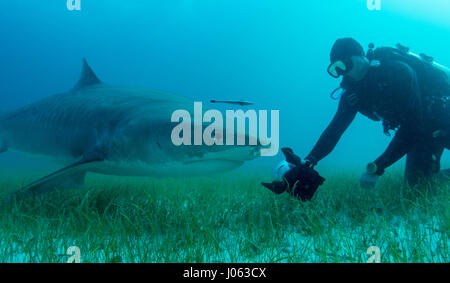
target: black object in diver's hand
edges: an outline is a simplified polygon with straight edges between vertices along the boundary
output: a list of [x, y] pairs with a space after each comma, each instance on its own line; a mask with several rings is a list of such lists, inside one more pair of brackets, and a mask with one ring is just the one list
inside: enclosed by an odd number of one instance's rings
[[262, 185], [270, 190], [276, 194], [280, 194], [286, 191], [287, 187], [284, 181], [275, 181], [271, 183], [267, 183], [263, 182], [261, 183]]
[[286, 158], [286, 160], [287, 162], [295, 165], [295, 166], [299, 166], [303, 163], [301, 163], [301, 159], [299, 156], [295, 155], [292, 149], [287, 147], [281, 149]]
[[296, 166], [288, 171], [283, 177], [283, 181], [275, 181], [271, 183], [262, 183], [263, 186], [269, 189], [276, 194], [280, 194], [287, 191], [300, 200], [304, 201], [311, 200], [320, 185], [322, 185], [325, 180], [318, 172], [306, 164], [302, 164], [300, 157], [294, 154], [292, 148], [282, 148], [282, 151], [286, 157], [286, 161]]
[[245, 106], [253, 105], [254, 103], [246, 101], [239, 101], [223, 100], [210, 100], [211, 103], [219, 103], [232, 104], [236, 105]]

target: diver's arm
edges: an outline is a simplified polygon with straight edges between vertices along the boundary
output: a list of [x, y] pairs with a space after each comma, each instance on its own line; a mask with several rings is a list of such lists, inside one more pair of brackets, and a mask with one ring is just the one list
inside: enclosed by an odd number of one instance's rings
[[402, 158], [411, 148], [414, 143], [414, 139], [410, 139], [411, 133], [404, 128], [400, 128], [396, 133], [394, 137], [385, 151], [381, 156], [377, 158], [374, 162], [376, 166], [376, 170], [375, 174], [379, 175], [383, 174], [385, 169]]
[[383, 154], [374, 162], [376, 166], [376, 174], [381, 175], [385, 169], [400, 159], [409, 152], [414, 144], [425, 138], [427, 134], [423, 119], [421, 93], [415, 72], [408, 66], [403, 63], [393, 64], [394, 74], [391, 79], [392, 91], [397, 94], [396, 101], [397, 110], [401, 115], [402, 119], [401, 124], [393, 139]]
[[338, 109], [333, 119], [324, 132], [323, 132], [318, 141], [310, 153], [305, 159], [310, 161], [314, 165], [328, 155], [334, 148], [337, 144], [340, 138], [345, 131], [354, 119], [357, 113], [356, 108], [350, 104], [348, 94], [344, 93], [340, 101]]

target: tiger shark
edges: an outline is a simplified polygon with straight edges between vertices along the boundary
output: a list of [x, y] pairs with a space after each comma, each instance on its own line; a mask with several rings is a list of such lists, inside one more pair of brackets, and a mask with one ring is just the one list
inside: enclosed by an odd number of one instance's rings
[[136, 87], [113, 86], [103, 83], [96, 75], [84, 58], [83, 67], [79, 80], [69, 92], [54, 95], [0, 116], [0, 153], [10, 150], [47, 157], [61, 164], [61, 169], [24, 187], [20, 192], [39, 194], [58, 189], [64, 189], [84, 186], [85, 174], [89, 172], [109, 175], [130, 176], [165, 176], [172, 177], [202, 175], [231, 170], [258, 156], [260, 151], [260, 146], [235, 146], [223, 145], [175, 146], [170, 139], [173, 126], [171, 115], [176, 109], [187, 109], [192, 112], [193, 101], [187, 98], [166, 92]]

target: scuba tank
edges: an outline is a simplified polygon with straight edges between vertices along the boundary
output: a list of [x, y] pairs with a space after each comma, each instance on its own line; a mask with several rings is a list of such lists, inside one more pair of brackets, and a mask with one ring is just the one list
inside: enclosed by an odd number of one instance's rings
[[410, 66], [417, 74], [420, 86], [426, 95], [437, 97], [444, 96], [448, 96], [450, 92], [450, 69], [447, 67], [435, 61], [434, 58], [423, 53], [418, 55], [410, 51], [410, 49], [398, 43], [395, 48], [389, 47], [379, 47], [375, 49], [374, 43], [371, 43], [367, 52], [366, 57], [370, 60], [372, 65], [375, 62], [382, 64], [387, 61], [396, 60], [403, 62]]
[[446, 74], [447, 78], [447, 80], [449, 80], [450, 82], [450, 69], [440, 64], [433, 60], [432, 65], [434, 67], [442, 71]]
[[419, 55], [409, 51], [409, 48], [404, 46], [400, 44], [397, 44], [396, 46], [398, 50], [405, 53], [410, 56], [414, 57], [419, 60], [421, 60], [425, 63], [430, 65], [434, 68], [442, 72], [446, 75], [447, 80], [450, 81], [450, 69], [445, 66], [442, 65], [435, 61], [434, 58], [423, 53]]

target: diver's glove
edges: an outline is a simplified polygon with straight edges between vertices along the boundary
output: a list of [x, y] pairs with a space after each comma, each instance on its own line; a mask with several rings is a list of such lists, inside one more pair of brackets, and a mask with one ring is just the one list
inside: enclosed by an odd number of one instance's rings
[[312, 162], [302, 162], [300, 158], [294, 154], [292, 149], [288, 148], [281, 148], [286, 158], [286, 161], [295, 166], [283, 175], [283, 181], [275, 181], [271, 183], [263, 183], [261, 184], [276, 194], [280, 194], [287, 191], [294, 196], [303, 201], [310, 200], [313, 196], [320, 185], [326, 180], [318, 174], [312, 167]]
[[367, 189], [371, 189], [374, 188], [380, 176], [378, 168], [376, 164], [372, 162], [367, 165], [366, 172], [363, 173], [360, 179], [360, 184], [361, 188]]

